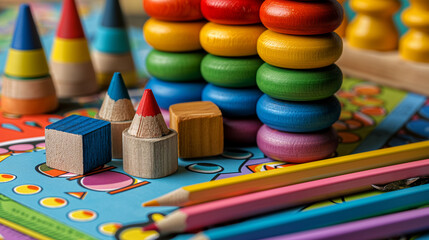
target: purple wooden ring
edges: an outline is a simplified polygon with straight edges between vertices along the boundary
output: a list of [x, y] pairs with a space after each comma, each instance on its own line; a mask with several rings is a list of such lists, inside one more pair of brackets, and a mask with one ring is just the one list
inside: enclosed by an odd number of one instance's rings
[[257, 133], [262, 124], [258, 118], [227, 118], [223, 117], [224, 131], [224, 136], [225, 140], [228, 144], [239, 145], [254, 145], [256, 143], [256, 139]]
[[308, 133], [295, 133], [283, 132], [270, 128], [264, 124], [259, 130], [257, 136], [257, 144], [261, 151], [267, 156], [275, 160], [296, 163], [301, 163], [328, 158], [335, 152], [338, 145], [338, 136], [336, 132], [332, 127], [321, 131]]

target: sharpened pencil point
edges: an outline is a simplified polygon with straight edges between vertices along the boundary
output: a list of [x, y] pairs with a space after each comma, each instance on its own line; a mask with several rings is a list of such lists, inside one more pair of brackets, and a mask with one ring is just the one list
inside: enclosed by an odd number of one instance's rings
[[145, 203], [143, 203], [144, 208], [145, 207], [156, 206], [160, 206], [159, 202], [155, 200], [150, 200], [152, 201], [149, 201]]
[[155, 225], [157, 224], [152, 224], [145, 226], [141, 229], [144, 231], [159, 231], [159, 228]]

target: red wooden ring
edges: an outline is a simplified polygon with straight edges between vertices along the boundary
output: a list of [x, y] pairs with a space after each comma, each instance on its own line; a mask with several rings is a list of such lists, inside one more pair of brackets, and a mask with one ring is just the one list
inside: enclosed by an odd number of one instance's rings
[[143, 5], [144, 9], [148, 15], [152, 17], [160, 20], [169, 21], [191, 21], [203, 19], [200, 8], [200, 0], [143, 0]]
[[332, 32], [340, 26], [343, 16], [343, 9], [340, 3], [335, 0], [315, 1], [308, 2], [306, 1], [278, 0], [267, 0], [261, 5], [260, 17], [263, 24], [270, 30], [280, 33], [294, 35], [317, 35]]
[[264, 0], [233, 0], [235, 1], [227, 0], [201, 0], [201, 10], [204, 17], [208, 20], [219, 24], [232, 25], [243, 25], [260, 23], [259, 13], [260, 7]]

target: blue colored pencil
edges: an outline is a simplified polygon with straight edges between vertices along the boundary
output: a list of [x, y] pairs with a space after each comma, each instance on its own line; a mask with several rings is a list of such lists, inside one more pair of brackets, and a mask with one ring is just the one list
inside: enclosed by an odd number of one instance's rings
[[421, 206], [429, 203], [429, 184], [410, 188], [399, 190], [340, 204], [303, 212], [296, 214], [291, 214], [290, 211], [286, 211], [261, 217], [236, 224], [212, 229], [205, 231], [197, 235], [192, 239], [196, 240], [209, 239], [213, 240], [228, 239], [244, 239], [248, 240], [265, 238], [329, 226], [352, 221], [401, 211]]

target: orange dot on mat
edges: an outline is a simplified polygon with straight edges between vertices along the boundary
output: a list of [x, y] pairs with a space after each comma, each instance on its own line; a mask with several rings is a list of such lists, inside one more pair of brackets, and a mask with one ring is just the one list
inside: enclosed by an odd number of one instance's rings
[[28, 185], [27, 188], [31, 190], [39, 190], [39, 187], [37, 186], [32, 185]]
[[83, 214], [88, 216], [92, 216], [95, 215], [91, 212], [87, 211], [83, 211]]
[[58, 203], [63, 204], [65, 203], [65, 200], [56, 198], [54, 201]]

